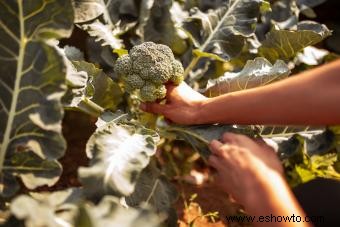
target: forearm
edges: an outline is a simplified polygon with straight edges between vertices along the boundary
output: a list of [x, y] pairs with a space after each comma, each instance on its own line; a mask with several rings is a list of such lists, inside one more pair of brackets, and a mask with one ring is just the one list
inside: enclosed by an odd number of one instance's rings
[[203, 122], [199, 123], [226, 123], [249, 124], [293, 124], [306, 125], [310, 124], [315, 125], [336, 124], [340, 124], [340, 60], [330, 64], [308, 71], [273, 84], [258, 88], [231, 93], [208, 99], [203, 102], [200, 112], [200, 118]]
[[[288, 227], [303, 227], [312, 226], [307, 223], [299, 220], [305, 220], [306, 215], [296, 200], [293, 194], [284, 179], [280, 176], [268, 176], [268, 179], [263, 179], [257, 182], [251, 190], [257, 191], [252, 198], [250, 197], [246, 203], [245, 206], [246, 211], [251, 215], [256, 216], [259, 221], [261, 215], [263, 217], [261, 221], [266, 220], [265, 222], [254, 223], [254, 226]], [[277, 220], [279, 216], [291, 220], [286, 222], [281, 220]], [[278, 174], [276, 173], [267, 173], [267, 175], [274, 174]], [[270, 221], [268, 220], [270, 216]]]

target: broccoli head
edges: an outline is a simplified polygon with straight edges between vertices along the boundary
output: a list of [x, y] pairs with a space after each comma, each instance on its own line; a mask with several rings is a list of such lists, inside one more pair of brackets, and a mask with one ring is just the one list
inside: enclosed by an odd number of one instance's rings
[[158, 99], [163, 99], [166, 95], [166, 89], [164, 85], [157, 85], [147, 82], [140, 90], [140, 98], [144, 101], [148, 102], [152, 102]]
[[168, 82], [172, 82], [177, 85], [183, 81], [183, 67], [181, 63], [175, 59], [171, 49], [167, 46], [162, 44], [156, 44], [152, 42], [145, 42], [136, 46], [135, 46], [130, 50], [129, 54], [121, 56], [115, 63], [115, 71], [121, 78], [128, 93], [139, 91], [139, 95], [142, 100], [151, 102], [165, 97], [166, 91], [164, 84]]

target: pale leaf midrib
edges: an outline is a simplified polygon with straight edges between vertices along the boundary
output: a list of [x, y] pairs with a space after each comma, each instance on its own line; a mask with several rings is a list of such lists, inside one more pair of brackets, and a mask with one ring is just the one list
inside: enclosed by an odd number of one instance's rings
[[208, 38], [204, 43], [199, 49], [202, 51], [204, 51], [207, 46], [210, 42], [212, 38], [213, 38], [215, 34], [223, 24], [224, 20], [228, 17], [235, 7], [239, 1], [242, 1], [240, 0], [235, 0], [235, 1], [227, 10], [227, 11], [222, 18], [218, 23]]
[[17, 106], [17, 101], [19, 93], [20, 84], [21, 80], [24, 57], [26, 42], [25, 35], [24, 31], [25, 31], [24, 25], [23, 14], [23, 9], [22, 0], [18, 0], [18, 14], [20, 25], [20, 40], [19, 51], [17, 67], [14, 87], [13, 92], [13, 97], [12, 97], [10, 109], [8, 113], [8, 118], [7, 122], [0, 152], [0, 172], [2, 171], [9, 142], [12, 129], [12, 125], [14, 120], [16, 108]]

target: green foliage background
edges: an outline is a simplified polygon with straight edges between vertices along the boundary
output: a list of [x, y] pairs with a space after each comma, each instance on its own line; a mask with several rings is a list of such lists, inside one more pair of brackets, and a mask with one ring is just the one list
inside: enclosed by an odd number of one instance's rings
[[[325, 25], [311, 21], [316, 15], [312, 8], [325, 1], [285, 0], [220, 0], [216, 1], [202, 0], [197, 1], [187, 0], [177, 1], [165, 0], [4, 0], [0, 4], [0, 207], [5, 215], [0, 224], [6, 226], [102, 226], [117, 223], [127, 226], [176, 226], [177, 218], [173, 205], [177, 197], [177, 192], [165, 175], [155, 156], [157, 147], [164, 150], [174, 142], [180, 140], [189, 145], [205, 159], [210, 154], [206, 144], [213, 138], [218, 139], [226, 131], [241, 133], [254, 137], [260, 136], [275, 145], [285, 168], [288, 181], [294, 186], [318, 177], [340, 179], [340, 130], [337, 126], [327, 127], [273, 126], [203, 125], [186, 127], [166, 123], [163, 118], [140, 112], [138, 98], [127, 94], [121, 86], [121, 79], [114, 72], [114, 64], [117, 58], [133, 46], [146, 41], [151, 41], [168, 45], [185, 68], [184, 77], [189, 85], [211, 97], [231, 92], [265, 85], [285, 78], [294, 73], [337, 59], [337, 54], [311, 46], [326, 40], [331, 48], [332, 33]], [[79, 180], [83, 186], [66, 189], [61, 191], [38, 193], [32, 191], [42, 186], [52, 187], [58, 180], [64, 167], [58, 161], [65, 153], [66, 145], [62, 133], [62, 120], [65, 111], [84, 112], [96, 120], [96, 130], [90, 138], [83, 155], [90, 159], [89, 167], [79, 167]]]

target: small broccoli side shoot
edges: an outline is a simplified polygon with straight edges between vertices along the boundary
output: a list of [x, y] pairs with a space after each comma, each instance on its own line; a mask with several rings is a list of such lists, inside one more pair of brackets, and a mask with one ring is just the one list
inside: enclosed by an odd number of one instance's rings
[[171, 50], [168, 46], [161, 44], [156, 44], [152, 42], [145, 42], [132, 48], [128, 54], [122, 56], [116, 61], [114, 69], [116, 73], [120, 76], [127, 92], [132, 93], [137, 91], [137, 93], [141, 99], [141, 100], [151, 102], [164, 98], [166, 94], [166, 89], [164, 83], [171, 82], [178, 86], [183, 80], [183, 72], [184, 72], [182, 64], [176, 60]]

